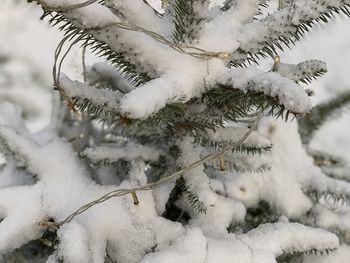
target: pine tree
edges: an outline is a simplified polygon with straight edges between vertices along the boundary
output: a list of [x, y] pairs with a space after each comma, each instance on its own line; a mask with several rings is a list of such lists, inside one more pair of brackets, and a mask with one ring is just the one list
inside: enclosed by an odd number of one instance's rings
[[[51, 125], [37, 133], [30, 133], [13, 105], [0, 103], [0, 145], [7, 162], [1, 168], [1, 175], [12, 174], [12, 185], [0, 188], [0, 253], [5, 254], [17, 249], [27, 251], [39, 246], [48, 262], [241, 262], [304, 262], [306, 254], [313, 253], [325, 256], [349, 241], [348, 210], [338, 208], [350, 199], [350, 186], [346, 162], [323, 153], [313, 152], [308, 145], [316, 129], [349, 102], [349, 94], [344, 94], [335, 100], [311, 109], [310, 93], [302, 86], [327, 72], [325, 63], [315, 60], [291, 64], [281, 61], [279, 54], [286, 48], [291, 48], [315, 23], [326, 22], [336, 13], [349, 14], [350, 0], [280, 0], [277, 10], [265, 14], [270, 0], [227, 0], [220, 6], [210, 6], [209, 0], [163, 0], [163, 12], [156, 11], [146, 0], [90, 0], [85, 2], [69, 0], [34, 0], [44, 11], [43, 18], [66, 33], [57, 47], [53, 69], [54, 101]], [[63, 61], [74, 44], [82, 47], [84, 71], [82, 80], [73, 80], [63, 73]], [[84, 55], [89, 51], [104, 58], [107, 62], [85, 65]], [[259, 69], [259, 60], [269, 58], [273, 63], [269, 72]]]

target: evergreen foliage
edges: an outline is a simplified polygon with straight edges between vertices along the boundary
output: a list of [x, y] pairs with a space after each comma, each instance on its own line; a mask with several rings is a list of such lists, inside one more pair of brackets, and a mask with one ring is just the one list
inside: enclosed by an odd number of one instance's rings
[[[66, 34], [56, 50], [53, 74], [54, 87], [62, 99], [55, 101], [51, 125], [36, 135], [28, 131], [17, 112], [9, 104], [1, 104], [0, 125], [0, 150], [5, 154], [6, 164], [0, 172], [14, 174], [13, 187], [0, 187], [0, 210], [6, 216], [0, 224], [0, 253], [24, 254], [36, 247], [46, 246], [41, 252], [51, 262], [190, 262], [259, 262], [302, 263], [307, 254], [329, 255], [339, 247], [339, 241], [347, 243], [348, 226], [337, 218], [347, 216], [348, 211], [340, 215], [336, 205], [350, 199], [350, 180], [343, 171], [349, 167], [342, 160], [322, 154], [305, 151], [315, 131], [336, 112], [348, 104], [350, 94], [344, 94], [334, 100], [311, 109], [309, 95], [298, 83], [306, 84], [328, 72], [325, 63], [315, 60], [305, 61], [295, 65], [281, 62], [277, 53], [297, 42], [316, 22], [326, 22], [336, 13], [349, 14], [349, 0], [295, 0], [281, 1], [278, 9], [266, 15], [260, 13], [262, 8], [268, 8], [268, 0], [227, 0], [220, 6], [210, 7], [208, 0], [164, 0], [164, 13], [156, 12], [146, 1], [136, 0], [128, 1], [114, 0], [78, 2], [70, 1], [35, 0], [44, 10], [43, 18]], [[78, 44], [86, 50], [105, 58], [109, 65], [103, 63], [84, 68], [83, 80], [72, 80], [61, 72], [63, 63], [72, 46]], [[275, 62], [268, 73], [255, 66], [266, 56]], [[30, 184], [22, 183], [20, 169], [30, 174], [33, 180]], [[293, 118], [298, 118], [302, 144]], [[4, 227], [10, 229], [7, 235], [1, 235]], [[7, 204], [14, 198], [16, 204]], [[19, 216], [25, 210], [27, 217]]]
[[345, 107], [347, 107], [350, 101], [350, 93], [346, 92], [337, 96], [337, 97], [325, 103], [320, 104], [315, 107], [311, 113], [304, 117], [299, 119], [299, 124], [301, 136], [304, 143], [309, 143], [314, 134], [325, 122], [335, 118], [340, 118], [341, 114]]

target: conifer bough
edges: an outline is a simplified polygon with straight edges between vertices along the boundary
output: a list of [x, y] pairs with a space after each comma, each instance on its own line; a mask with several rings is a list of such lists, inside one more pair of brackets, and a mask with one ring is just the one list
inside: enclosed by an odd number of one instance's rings
[[[196, 263], [234, 262], [249, 263], [302, 262], [305, 253], [328, 254], [349, 241], [349, 223], [344, 219], [349, 212], [340, 213], [334, 207], [338, 201], [350, 200], [350, 185], [345, 174], [339, 175], [344, 163], [337, 163], [337, 173], [330, 173], [334, 167], [317, 167], [303, 148], [296, 121], [282, 122], [277, 118], [287, 120], [289, 115], [300, 116], [312, 111], [309, 96], [299, 82], [306, 84], [328, 71], [324, 62], [315, 60], [305, 61], [295, 65], [280, 60], [278, 55], [286, 47], [291, 47], [315, 22], [326, 21], [335, 13], [349, 14], [349, 0], [281, 0], [278, 9], [265, 15], [269, 0], [227, 0], [221, 5], [210, 6], [208, 0], [171, 0], [163, 2], [164, 10], [160, 12], [143, 0], [80, 1], [76, 0], [37, 0], [51, 24], [59, 26], [66, 34], [55, 52], [54, 85], [64, 100], [81, 115], [68, 113], [59, 99], [55, 100], [51, 125], [35, 135], [27, 130], [19, 114], [11, 104], [0, 104], [0, 148], [7, 160], [0, 173], [12, 173], [13, 186], [0, 188], [0, 214], [5, 217], [0, 223], [0, 253], [7, 253], [32, 241], [47, 237], [53, 246], [47, 262], [82, 262], [155, 263], [159, 262]], [[73, 45], [79, 44], [86, 50], [102, 56], [110, 63], [97, 63], [91, 67], [84, 65], [84, 80], [72, 80], [64, 71], [63, 62]], [[265, 72], [256, 65], [261, 57], [270, 57], [273, 64], [270, 71]], [[312, 134], [313, 121], [304, 116], [300, 122], [310, 130], [301, 134]], [[34, 178], [29, 184], [22, 181], [23, 170]]]

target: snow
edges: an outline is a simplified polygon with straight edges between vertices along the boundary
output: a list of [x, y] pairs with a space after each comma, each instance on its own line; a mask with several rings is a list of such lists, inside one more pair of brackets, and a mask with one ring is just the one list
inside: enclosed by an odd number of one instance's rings
[[83, 226], [76, 222], [72, 222], [71, 224], [64, 225], [61, 229], [59, 238], [62, 242], [61, 249], [62, 253], [65, 255], [65, 259], [69, 262], [86, 262], [86, 257], [89, 253], [88, 248], [89, 238], [86, 230]]
[[[87, 27], [95, 27], [108, 24], [108, 23], [119, 22], [119, 21], [106, 7], [99, 5], [96, 1], [89, 4], [89, 5], [78, 8], [71, 8], [77, 5], [84, 3], [86, 1], [72, 0], [64, 0], [60, 1], [52, 0], [46, 0], [41, 2], [40, 2], [44, 9], [49, 10], [59, 10], [64, 12], [73, 19], [78, 18], [83, 18], [80, 22], [83, 25]], [[84, 14], [88, 16], [94, 16], [94, 20], [90, 19], [84, 19], [84, 18]]]
[[179, 74], [172, 74], [164, 78], [160, 78], [153, 80], [129, 93], [122, 98], [120, 105], [121, 112], [131, 118], [140, 119], [144, 119], [163, 108], [168, 103], [174, 103], [180, 101], [186, 102], [192, 97], [194, 96], [192, 87], [197, 81], [196, 75], [192, 75], [190, 80], [187, 75]]
[[308, 256], [304, 259], [304, 263], [335, 263], [333, 262], [340, 263], [347, 263], [350, 256], [350, 254], [349, 247], [344, 245], [339, 248], [336, 253], [330, 255], [326, 257], [321, 256], [317, 255]]
[[285, 252], [290, 253], [298, 251], [309, 251], [314, 248], [321, 251], [327, 248], [338, 248], [339, 244], [339, 241], [336, 235], [324, 230], [311, 228], [300, 224], [292, 223], [276, 223], [274, 224], [266, 224], [261, 226], [256, 229], [251, 231], [244, 237], [242, 239], [256, 249], [266, 250], [268, 249], [276, 255], [280, 255]]
[[[332, 7], [341, 7], [349, 3], [349, 1], [339, 1], [327, 0], [321, 3], [315, 0], [310, 1], [302, 0], [297, 0], [292, 10], [288, 6], [282, 9], [270, 14], [266, 17], [260, 20], [256, 20], [243, 26], [239, 40], [241, 49], [255, 53], [256, 53], [263, 48], [265, 42], [276, 43], [279, 39], [281, 37], [288, 39], [294, 34], [298, 32], [298, 26], [305, 21], [309, 21], [316, 20], [321, 14], [332, 11]], [[239, 54], [235, 54], [235, 58], [239, 58]], [[269, 36], [266, 39], [265, 36]]]
[[311, 108], [311, 103], [304, 89], [289, 79], [285, 78], [278, 74], [273, 72], [268, 72], [266, 73], [258, 69], [252, 67], [245, 69], [232, 69], [226, 72], [226, 74], [219, 76], [221, 82], [226, 85], [232, 85], [233, 88], [242, 90], [246, 92], [249, 91], [261, 92], [270, 97], [278, 98], [280, 103], [285, 106], [289, 110], [298, 113], [303, 113], [308, 112]]
[[[210, 139], [217, 142], [224, 141], [228, 141], [232, 143], [237, 142], [244, 134], [248, 132], [248, 128], [244, 127], [231, 126], [217, 129], [213, 132], [209, 133]], [[252, 131], [248, 138], [245, 140], [244, 145], [250, 146], [267, 147], [271, 145], [270, 142], [267, 137], [255, 131]]]
[[55, 8], [60, 7], [67, 7], [72, 6], [83, 3], [86, 1], [76, 0], [62, 0], [58, 1], [52, 0], [47, 0], [45, 3], [48, 5], [46, 6], [51, 6], [51, 5], [55, 7]]
[[[252, 252], [251, 248], [242, 242], [232, 242], [232, 240], [228, 240], [210, 239], [208, 243], [208, 249], [207, 262], [225, 262], [223, 263], [232, 262], [252, 262], [253, 258], [252, 257]], [[233, 250], [235, 253], [233, 254]]]
[[[34, 136], [28, 133], [11, 128], [6, 125], [0, 125], [0, 137], [9, 143], [13, 152], [24, 158], [29, 171], [38, 176], [38, 183], [28, 186], [19, 186], [2, 190], [0, 194], [1, 200], [1, 214], [7, 215], [0, 227], [0, 248], [2, 253], [22, 245], [33, 239], [39, 238], [43, 230], [38, 223], [48, 218], [52, 218], [57, 222], [63, 219], [82, 205], [116, 188], [112, 186], [101, 186], [96, 184], [90, 179], [86, 170], [80, 162], [70, 145], [58, 138], [48, 128], [46, 137], [51, 139], [44, 142], [35, 141]], [[82, 262], [103, 262], [107, 243], [109, 248], [118, 252], [113, 256], [122, 262], [138, 262], [147, 250], [154, 246], [157, 240], [164, 242], [180, 230], [178, 224], [169, 222], [159, 217], [155, 211], [151, 192], [139, 192], [140, 205], [135, 206], [130, 196], [111, 200], [90, 210], [72, 221], [73, 227], [68, 224], [57, 232], [67, 244], [61, 242], [59, 249], [59, 255], [69, 255], [69, 262], [76, 262], [75, 260]], [[143, 170], [133, 170], [139, 174], [130, 176], [130, 181], [124, 181], [120, 187], [126, 188], [136, 186], [138, 180], [146, 180]], [[71, 242], [76, 242], [78, 251], [72, 251]], [[157, 228], [164, 229], [168, 228], [166, 237]], [[75, 235], [82, 232], [82, 229], [86, 229], [83, 235]], [[24, 212], [26, 217], [21, 216]], [[161, 234], [161, 238], [156, 239]]]
[[349, 209], [346, 207], [341, 208], [331, 209], [328, 208], [323, 205], [318, 205], [314, 210], [315, 216], [316, 214], [315, 221], [316, 219], [318, 225], [323, 228], [326, 229], [337, 229], [343, 233], [345, 233], [343, 237], [345, 242], [348, 242], [350, 238], [350, 233], [349, 229], [350, 225], [349, 218]]
[[13, 104], [6, 102], [2, 102], [4, 103], [0, 104], [0, 113], [1, 111], [0, 119], [0, 123], [1, 125], [5, 125], [17, 127], [21, 129], [26, 129], [24, 123], [23, 123], [21, 118], [20, 111], [21, 109], [17, 106], [13, 106]]
[[[145, 28], [150, 29], [154, 31], [163, 35], [170, 31], [171, 27], [170, 23], [165, 23], [159, 16], [155, 16], [154, 10], [148, 6], [145, 2], [141, 1], [133, 1], [131, 2], [127, 1], [123, 1], [107, 0], [106, 5], [118, 14], [124, 14], [126, 19], [131, 23], [135, 25], [139, 25]], [[140, 9], [143, 12], [139, 12]]]
[[[313, 205], [310, 199], [305, 195], [304, 191], [310, 187], [321, 193], [326, 192], [336, 193], [339, 195], [349, 193], [350, 184], [337, 180], [333, 180], [323, 175], [320, 169], [314, 166], [313, 161], [307, 154], [301, 143], [295, 122], [287, 123], [267, 119], [260, 125], [259, 132], [266, 136], [272, 144], [272, 151], [258, 158], [251, 157], [247, 163], [247, 158], [241, 157], [245, 163], [240, 164], [243, 167], [258, 167], [265, 163], [271, 167], [270, 171], [266, 171], [263, 173], [244, 174], [227, 172], [225, 177], [215, 176], [215, 179], [221, 181], [223, 185], [222, 187], [217, 180], [215, 182], [216, 188], [220, 189], [226, 195], [242, 202], [248, 207], [255, 207], [261, 199], [266, 201], [281, 214], [291, 218], [298, 218], [311, 209]], [[236, 155], [230, 155], [230, 157], [235, 164], [239, 164], [240, 157]], [[293, 156], [293, 158], [281, 158], [281, 156]], [[230, 163], [230, 158], [226, 160]], [[285, 139], [287, 134], [288, 140]]]
[[153, 253], [145, 257], [141, 262], [144, 263], [160, 263], [164, 262], [175, 263], [184, 263], [189, 262], [198, 263], [205, 262], [205, 258], [207, 242], [200, 229], [198, 228], [194, 228], [192, 229], [188, 229], [186, 235], [182, 236], [176, 240], [174, 244], [170, 247], [162, 250], [158, 252]]
[[[137, 66], [136, 71], [142, 72], [150, 68], [155, 69], [146, 73], [156, 78], [151, 81], [127, 94], [121, 101], [120, 108], [121, 113], [126, 115], [130, 118], [144, 119], [157, 112], [169, 103], [189, 101], [191, 98], [200, 96], [206, 89], [214, 88], [218, 84], [216, 80], [221, 75], [227, 73], [227, 68], [224, 63], [217, 63], [215, 58], [207, 62], [176, 51], [169, 46], [158, 42], [153, 38], [142, 32], [133, 32], [119, 29], [113, 23], [119, 21], [120, 17], [129, 18], [131, 24], [148, 26], [144, 19], [153, 26], [153, 20], [157, 21], [170, 31], [166, 26], [167, 22], [161, 20], [148, 7], [142, 15], [136, 18], [130, 5], [126, 5], [122, 2], [109, 1], [108, 6], [120, 7], [121, 13], [114, 14], [107, 8], [101, 7], [97, 8], [99, 20], [93, 19], [87, 8], [92, 8], [93, 5], [68, 12], [67, 16], [73, 19], [75, 24], [88, 28], [100, 26], [90, 31], [96, 38], [109, 44], [111, 48], [129, 55], [128, 60]], [[237, 18], [236, 23], [230, 23], [232, 16], [225, 14], [207, 22], [208, 28], [204, 25], [202, 31], [203, 39], [199, 38], [197, 45], [209, 51], [216, 52], [227, 52], [233, 54], [245, 43], [253, 44], [261, 40], [256, 40], [257, 32], [264, 36], [264, 28], [257, 30], [255, 25], [260, 25], [255, 21], [251, 22], [244, 19]], [[311, 108], [306, 93], [298, 85], [280, 77], [274, 73], [262, 73], [252, 80], [252, 87], [238, 85], [234, 88], [246, 90], [254, 90], [262, 92], [273, 97], [277, 97], [286, 108], [294, 112], [306, 112]], [[240, 1], [238, 5], [245, 12], [241, 14], [247, 17], [257, 10], [257, 6], [250, 7], [247, 3]], [[253, 67], [237, 72], [229, 72], [233, 77], [237, 74], [250, 76], [255, 69]], [[251, 32], [253, 39], [249, 40], [242, 40], [240, 35], [249, 36], [249, 29], [241, 31], [245, 25], [254, 28]], [[133, 5], [145, 5], [137, 0]], [[219, 28], [223, 25], [231, 26], [228, 28]], [[41, 1], [50, 7], [50, 2]], [[235, 46], [234, 42], [242, 44]], [[221, 19], [219, 24], [216, 19]], [[169, 33], [163, 36], [168, 37]], [[139, 41], [134, 41], [135, 37]]]
[[297, 224], [281, 223], [273, 225], [264, 225], [246, 235], [238, 236], [221, 236], [221, 239], [211, 238], [205, 239], [199, 228], [188, 229], [186, 235], [181, 237], [171, 246], [167, 249], [155, 252], [147, 256], [142, 262], [146, 263], [161, 262], [197, 262], [214, 263], [219, 261], [224, 263], [233, 262], [248, 263], [252, 262], [257, 263], [271, 263], [275, 262], [275, 257], [281, 254], [283, 249], [287, 252], [300, 251], [307, 251], [313, 248], [306, 245], [304, 233], [307, 232], [307, 241], [317, 243], [317, 247], [322, 250], [329, 246], [338, 247], [338, 238], [334, 235], [322, 230], [317, 230]]
[[81, 154], [89, 159], [93, 162], [97, 162], [102, 160], [106, 160], [109, 162], [115, 162], [121, 159], [130, 161], [139, 159], [140, 158], [145, 161], [156, 161], [161, 154], [158, 150], [151, 147], [144, 146], [131, 143], [124, 147], [125, 146], [101, 146], [92, 148], [88, 148], [84, 150]]
[[199, 214], [196, 218], [192, 220], [190, 225], [195, 226], [200, 226], [202, 230], [206, 235], [220, 239], [223, 235], [227, 234], [227, 229], [232, 222], [236, 223], [244, 221], [246, 210], [244, 206], [241, 202], [237, 202], [219, 195], [217, 197], [217, 201], [214, 205], [208, 206], [205, 214]]
[[[266, 126], [260, 128], [266, 132], [270, 132], [270, 140], [273, 145], [272, 154], [272, 162], [273, 164], [271, 172], [267, 174], [266, 182], [259, 187], [267, 186], [262, 189], [263, 199], [267, 200], [273, 204], [273, 206], [283, 214], [289, 217], [294, 217], [299, 216], [306, 212], [311, 208], [312, 204], [308, 198], [303, 192], [301, 183], [306, 183], [307, 177], [312, 176], [312, 171], [314, 168], [312, 160], [306, 153], [300, 141], [296, 123], [294, 122], [281, 125], [277, 122], [273, 121], [267, 121]], [[293, 156], [293, 158], [279, 158], [282, 156]], [[286, 135], [288, 135], [288, 141], [284, 140]], [[275, 182], [272, 184], [265, 184], [270, 181]], [[271, 185], [274, 189], [268, 189]]]
[[[315, 216], [315, 225], [326, 229], [339, 228], [349, 238], [348, 209], [334, 209], [324, 204], [315, 206], [303, 191], [309, 187], [341, 194], [349, 193], [349, 184], [327, 178], [307, 154], [300, 141], [295, 122], [285, 123], [265, 118], [245, 144], [266, 146], [273, 144], [272, 152], [246, 160], [246, 156], [238, 154], [227, 154], [226, 161], [244, 166], [258, 168], [265, 164], [271, 165], [271, 170], [264, 173], [223, 172], [219, 175], [208, 175], [204, 166], [200, 166], [184, 175], [189, 187], [208, 208], [205, 214], [195, 214], [184, 198], [178, 201], [179, 207], [192, 215], [188, 226], [171, 222], [161, 217], [168, 197], [174, 182], [165, 185], [158, 191], [138, 192], [139, 205], [135, 206], [130, 195], [113, 199], [92, 208], [57, 230], [60, 241], [58, 252], [50, 258], [50, 262], [57, 262], [61, 256], [68, 262], [103, 262], [107, 250], [110, 256], [120, 262], [206, 262], [275, 263], [275, 258], [285, 252], [307, 251], [314, 248], [321, 250], [339, 247], [338, 238], [329, 232], [288, 222], [288, 218], [299, 221], [310, 209]], [[187, 101], [218, 84], [227, 83], [244, 91], [253, 90], [275, 97], [289, 110], [304, 113], [310, 110], [311, 104], [303, 88], [294, 83], [300, 76], [301, 71], [314, 72], [315, 68], [325, 68], [323, 63], [315, 61], [303, 62], [298, 65], [281, 64], [278, 72], [266, 72], [253, 68], [227, 70], [225, 61], [213, 59], [206, 61], [179, 54], [167, 47], [159, 45], [147, 36], [129, 32], [120, 34], [122, 41], [136, 49], [139, 54], [131, 60], [141, 63], [145, 69], [152, 67], [154, 80], [136, 89], [123, 81], [120, 74], [101, 64], [95, 67], [103, 77], [111, 78], [112, 83], [120, 88], [121, 92], [102, 89], [63, 77], [60, 81], [69, 95], [87, 97], [99, 104], [107, 103], [107, 108], [118, 109], [132, 118], [146, 118], [155, 113], [169, 103]], [[16, 109], [8, 104], [0, 104], [0, 137], [8, 142], [16, 157], [26, 164], [30, 172], [36, 175], [35, 182], [25, 174], [19, 172], [13, 163], [8, 162], [6, 168], [0, 172], [0, 214], [5, 218], [0, 225], [0, 249], [2, 253], [40, 237], [45, 229], [38, 223], [50, 217], [59, 222], [80, 206], [118, 187], [114, 185], [98, 185], [91, 179], [93, 175], [86, 168], [68, 143], [60, 138], [49, 128], [38, 134], [33, 134], [26, 129]], [[245, 23], [252, 23], [252, 15], [261, 1], [233, 1], [243, 9], [241, 16], [213, 16], [208, 22], [206, 29], [209, 36], [194, 44], [213, 50], [235, 52], [241, 43], [237, 39]], [[106, 146], [92, 147], [82, 153], [95, 160], [107, 159], [114, 161], [122, 158], [132, 161], [133, 168], [119, 187], [126, 188], [147, 184], [143, 160], [156, 161], [163, 152], [150, 147], [138, 145], [128, 145], [122, 148]], [[283, 219], [281, 223], [263, 225], [245, 234], [236, 235], [227, 233], [227, 226], [244, 221], [246, 209], [257, 205], [262, 200], [267, 201]], [[101, 25], [107, 22], [119, 21], [110, 9], [100, 8], [95, 11], [93, 6], [70, 12], [70, 16], [86, 27]], [[148, 9], [138, 17], [124, 1], [108, 1], [110, 5], [120, 8], [129, 20], [146, 27], [152, 27], [161, 20]], [[178, 142], [182, 152], [177, 165], [185, 166], [199, 159], [206, 150], [192, 144], [192, 138], [186, 138]], [[346, 263], [349, 248], [342, 245], [337, 253], [328, 258], [315, 256], [306, 257], [303, 263], [326, 262]], [[247, 128], [231, 126], [212, 134], [213, 139], [237, 141]], [[77, 1], [46, 1], [48, 5], [79, 3]], [[298, 4], [312, 9], [315, 1], [311, 2], [298, 0]], [[232, 21], [219, 30], [215, 24], [220, 18], [222, 22]], [[157, 30], [164, 32], [172, 27], [160, 23]], [[142, 1], [134, 1], [130, 6], [146, 8]], [[105, 40], [118, 30], [102, 33]], [[325, 1], [333, 5], [343, 5], [345, 1]], [[322, 7], [307, 16], [313, 17], [326, 8]], [[249, 37], [260, 37], [256, 27]], [[122, 44], [110, 41], [118, 51]], [[91, 13], [100, 17], [96, 20], [90, 19]], [[298, 21], [304, 16], [300, 10]], [[226, 14], [236, 13], [234, 8]]]
[[304, 78], [307, 77], [312, 77], [317, 72], [325, 72], [327, 71], [327, 67], [325, 62], [312, 60], [310, 61], [306, 61], [301, 63], [297, 65], [291, 65], [284, 63], [280, 63], [278, 64], [277, 69], [278, 74], [282, 75], [282, 76], [295, 81], [299, 81]]
[[17, 169], [15, 162], [10, 160], [11, 161], [7, 161], [6, 166], [1, 170], [0, 177], [0, 188], [4, 188], [12, 186], [21, 185], [33, 184], [34, 182], [31, 176], [24, 171], [22, 171], [19, 169]]
[[59, 86], [69, 98], [76, 98], [87, 99], [96, 105], [105, 107], [107, 109], [114, 110], [118, 109], [120, 100], [122, 96], [121, 92], [95, 88], [90, 86], [83, 82], [75, 81], [70, 80], [66, 75], [62, 74], [59, 80]]
[[311, 1], [303, 0], [299, 0], [295, 2], [296, 10], [292, 20], [294, 24], [298, 24], [301, 21], [309, 19], [315, 19], [322, 13], [328, 12], [331, 6], [336, 7], [340, 7], [344, 5], [345, 4], [349, 4], [350, 2], [349, 0], [325, 0], [323, 4], [321, 5], [320, 6], [316, 0]]
[[99, 83], [105, 83], [103, 82], [111, 83], [111, 87], [110, 88], [114, 90], [118, 90], [124, 93], [127, 93], [131, 91], [134, 87], [127, 81], [125, 79], [121, 73], [115, 70], [115, 68], [107, 63], [99, 62], [100, 63], [95, 63], [92, 67], [88, 69], [86, 74], [90, 84], [93, 85], [102, 85]]

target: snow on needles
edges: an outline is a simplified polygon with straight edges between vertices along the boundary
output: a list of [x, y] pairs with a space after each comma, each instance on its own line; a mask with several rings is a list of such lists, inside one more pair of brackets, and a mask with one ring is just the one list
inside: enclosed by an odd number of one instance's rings
[[129, 144], [129, 145], [121, 147], [115, 146], [101, 146], [92, 148], [88, 148], [83, 151], [82, 155], [87, 157], [93, 162], [97, 162], [102, 160], [106, 160], [109, 162], [115, 162], [121, 159], [130, 161], [139, 159], [140, 158], [145, 161], [155, 161], [159, 158], [160, 154], [158, 150], [151, 147], [140, 145]]
[[[117, 113], [124, 122], [111, 125], [111, 131], [88, 117], [87, 123], [93, 127], [89, 133], [80, 133], [88, 139], [80, 157], [66, 138], [61, 138], [51, 126], [36, 134], [28, 131], [16, 109], [9, 104], [0, 104], [0, 144], [7, 157], [6, 169], [0, 170], [0, 214], [4, 217], [0, 224], [0, 253], [6, 253], [42, 236], [47, 229], [43, 221], [65, 222], [56, 229], [59, 243], [48, 262], [89, 263], [103, 263], [107, 255], [117, 263], [156, 263], [160, 262], [195, 263], [237, 262], [242, 263], [275, 263], [277, 257], [294, 252], [325, 251], [338, 248], [339, 242], [337, 235], [316, 227], [330, 228], [336, 226], [346, 230], [349, 224], [346, 211], [341, 215], [327, 206], [316, 206], [307, 192], [314, 191], [345, 195], [350, 192], [350, 184], [324, 175], [307, 154], [300, 140], [295, 122], [284, 123], [268, 118], [261, 120], [252, 112], [244, 111], [235, 125], [227, 126], [221, 115], [221, 128], [208, 134], [208, 139], [214, 146], [196, 143], [193, 133], [177, 130], [177, 126], [167, 123], [156, 132], [140, 124], [134, 131], [130, 119], [146, 119], [172, 103], [188, 102], [219, 86], [273, 98], [284, 109], [301, 114], [310, 111], [311, 105], [307, 92], [297, 84], [300, 80], [326, 71], [326, 66], [320, 61], [307, 61], [294, 66], [285, 63], [275, 64], [268, 73], [255, 66], [237, 67], [244, 61], [252, 62], [257, 56], [276, 55], [271, 46], [281, 39], [288, 41], [303, 23], [320, 17], [323, 13], [348, 4], [350, 0], [296, 0], [294, 7], [288, 5], [260, 19], [253, 19], [264, 0], [240, 0], [226, 1], [228, 10], [217, 8], [212, 12], [208, 9], [209, 1], [203, 0], [193, 5], [193, 21], [186, 18], [187, 29], [182, 28], [168, 8], [161, 17], [143, 0], [122, 1], [116, 0], [96, 1], [82, 8], [70, 8], [79, 0], [37, 0], [47, 10], [58, 11], [78, 28], [104, 45], [108, 54], [122, 60], [118, 67], [132, 71], [114, 74], [112, 69], [101, 65], [95, 65], [95, 73], [86, 76], [90, 84], [72, 80], [62, 73], [57, 87], [65, 99], [82, 99]], [[233, 227], [239, 227], [249, 216], [250, 210], [259, 206], [263, 201], [277, 214], [274, 223], [255, 226], [248, 230], [232, 231]], [[98, 204], [66, 221], [79, 208], [113, 191], [143, 186], [165, 177], [158, 189], [137, 192], [137, 203], [134, 195], [122, 195]], [[125, 160], [131, 168], [104, 170], [118, 176], [118, 182], [107, 186], [97, 179], [99, 161], [125, 165]], [[235, 143], [249, 132], [251, 136], [238, 148], [232, 149], [224, 156], [215, 155], [215, 159], [204, 163], [202, 158], [215, 151], [215, 142]], [[181, 213], [174, 223], [163, 214], [176, 189], [180, 192], [173, 203]], [[308, 212], [314, 216], [311, 228], [288, 220], [304, 221]], [[145, 164], [149, 161], [155, 162], [161, 174], [147, 176], [152, 167]], [[191, 166], [177, 178], [164, 176], [168, 173]], [[142, 85], [136, 85], [131, 79], [133, 74], [143, 79]], [[99, 86], [99, 78], [106, 79], [113, 88]], [[15, 163], [24, 166], [27, 173], [20, 172]], [[249, 157], [249, 149], [261, 154]], [[95, 141], [95, 132], [103, 135]], [[128, 139], [119, 144], [119, 137]], [[194, 108], [210, 106], [195, 104]], [[174, 7], [175, 2], [171, 0], [169, 6]], [[81, 155], [89, 160], [80, 160]], [[189, 219], [180, 218], [185, 214]]]
[[[170, 260], [179, 263], [186, 263], [190, 258], [192, 262], [217, 263], [217, 253], [219, 253], [223, 263], [235, 259], [242, 263], [260, 262], [275, 263], [275, 258], [285, 252], [306, 251], [312, 248], [322, 250], [338, 247], [338, 239], [334, 234], [296, 224], [284, 223], [261, 226], [257, 229], [244, 235], [229, 234], [226, 229], [232, 220], [244, 220], [244, 206], [237, 201], [219, 196], [212, 191], [204, 178], [203, 167], [199, 167], [188, 179], [192, 190], [198, 193], [202, 198], [206, 197], [206, 204], [209, 205], [208, 216], [195, 216], [192, 223], [185, 227], [167, 220], [157, 215], [152, 191], [138, 192], [140, 204], [135, 206], [130, 195], [110, 200], [86, 211], [58, 229], [59, 244], [58, 251], [50, 257], [51, 262], [62, 257], [69, 263], [104, 262], [106, 250], [110, 251], [110, 256], [122, 263], [139, 262], [162, 262]], [[10, 151], [23, 160], [30, 171], [39, 178], [35, 184], [4, 188], [0, 190], [1, 213], [7, 215], [0, 225], [0, 252], [3, 253], [40, 237], [45, 229], [38, 223], [51, 217], [56, 221], [62, 220], [80, 206], [116, 188], [115, 186], [98, 185], [93, 181], [69, 144], [60, 139], [49, 128], [41, 133], [44, 140], [38, 140], [35, 135], [17, 128], [22, 126], [18, 113], [10, 116], [1, 116], [0, 139], [7, 142]], [[119, 186], [123, 188], [133, 187], [148, 182], [143, 170], [136, 167], [130, 171], [128, 178]], [[191, 158], [182, 162], [191, 162], [199, 157], [197, 152], [186, 139], [181, 146], [183, 150], [190, 153]], [[3, 112], [16, 112], [10, 104], [2, 104]], [[308, 238], [301, 237], [306, 230]], [[139, 159], [138, 163], [142, 166], [143, 161]], [[11, 128], [8, 124], [17, 125]], [[7, 121], [16, 117], [17, 120]]]
[[[148, 34], [121, 29], [115, 23], [122, 23], [134, 26], [139, 26], [162, 35], [166, 39], [171, 38], [175, 25], [171, 25], [172, 21], [163, 20], [148, 6], [141, 1], [137, 1], [131, 5], [125, 1], [110, 0], [105, 3], [107, 7], [96, 4], [83, 8], [71, 10], [63, 13], [77, 26], [86, 30], [99, 40], [108, 44], [114, 51], [128, 56], [128, 61], [135, 66], [135, 71], [141, 74], [146, 74], [153, 79], [149, 82], [125, 95], [120, 102], [119, 111], [130, 118], [144, 119], [157, 112], [169, 103], [189, 101], [192, 97], [197, 97], [209, 89], [215, 88], [222, 83], [220, 76], [227, 74], [233, 78], [242, 75], [251, 76], [244, 85], [236, 85], [235, 81], [229, 83], [233, 88], [261, 92], [268, 96], [278, 98], [280, 104], [292, 112], [301, 113], [309, 111], [311, 105], [307, 98], [306, 92], [292, 80], [282, 77], [277, 73], [266, 73], [258, 70], [253, 66], [246, 69], [234, 69], [228, 70], [229, 59], [207, 58], [198, 58], [176, 51], [171, 47], [156, 40]], [[301, 19], [289, 24], [280, 23], [280, 19], [285, 19], [284, 10], [276, 11], [267, 22], [252, 19], [252, 14], [258, 13], [258, 7], [261, 1], [252, 1], [251, 5], [246, 1], [235, 1], [234, 8], [226, 12], [222, 12], [213, 18], [201, 19], [205, 24], [195, 30], [200, 30], [198, 37], [190, 42], [181, 44], [187, 46], [191, 45], [212, 52], [225, 52], [231, 54], [231, 60], [241, 56], [241, 49], [258, 53], [262, 36], [269, 35], [271, 28], [277, 28], [275, 30], [288, 32], [289, 28], [301, 24]], [[58, 4], [51, 1], [39, 0], [45, 7], [54, 9]], [[303, 20], [314, 19], [315, 14], [304, 12]], [[145, 11], [135, 16], [133, 7], [142, 7]], [[345, 1], [331, 1], [333, 5], [339, 6], [344, 5]], [[197, 15], [204, 16], [208, 13], [203, 10], [198, 10]], [[227, 15], [231, 12], [237, 12], [240, 16]], [[117, 9], [122, 11], [123, 15], [112, 11]], [[250, 35], [249, 40], [242, 39], [242, 35], [246, 38]], [[252, 77], [251, 72], [258, 74]], [[88, 10], [94, 9], [93, 14]], [[208, 7], [203, 4], [202, 9]], [[319, 6], [320, 4], [313, 3], [313, 5]], [[325, 10], [321, 9], [318, 14]], [[248, 44], [252, 47], [243, 46]], [[66, 2], [62, 2], [63, 7]], [[272, 19], [275, 15], [277, 19]], [[221, 60], [220, 64], [217, 60]]]

